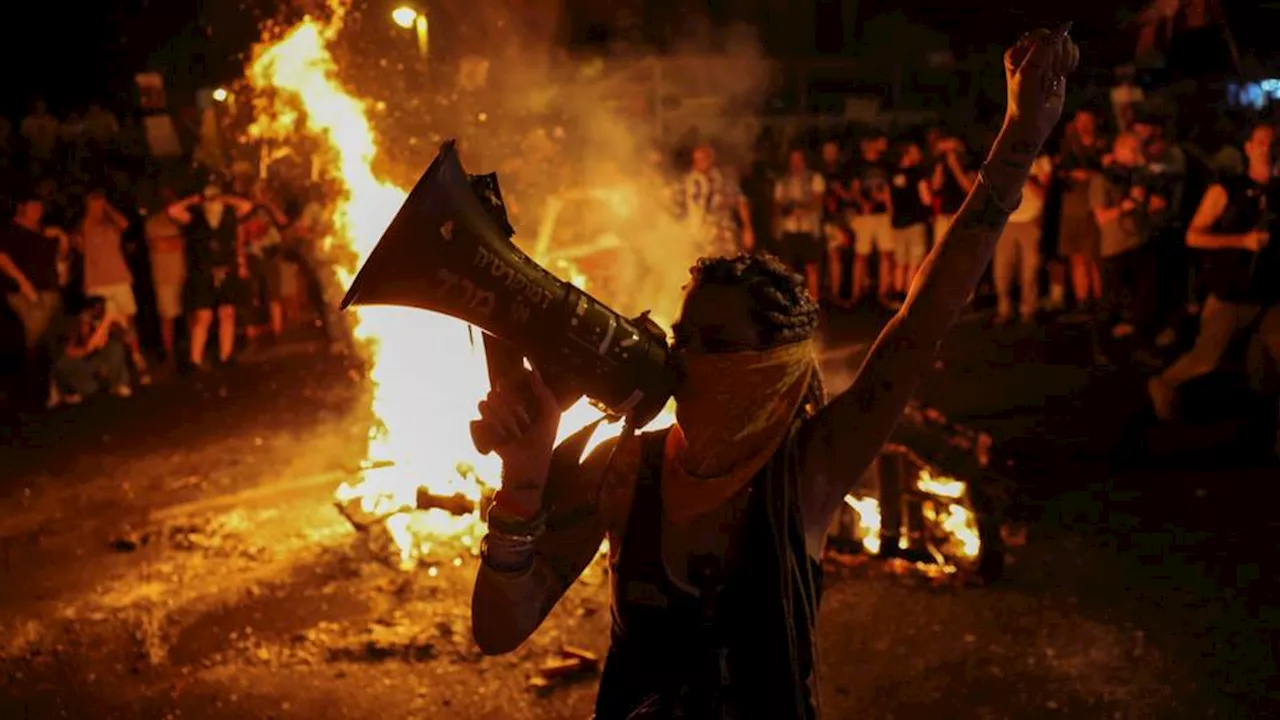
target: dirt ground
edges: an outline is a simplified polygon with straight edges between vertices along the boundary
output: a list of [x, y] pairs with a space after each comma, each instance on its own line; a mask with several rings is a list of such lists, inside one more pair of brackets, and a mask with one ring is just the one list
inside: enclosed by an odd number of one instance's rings
[[[330, 357], [289, 357], [204, 378], [180, 378], [125, 402], [108, 400], [61, 412], [7, 417], [0, 426], [0, 718], [589, 718], [596, 676], [589, 674], [542, 691], [528, 687], [537, 666], [559, 656], [566, 644], [602, 654], [608, 640], [608, 598], [603, 567], [594, 565], [526, 645], [507, 657], [482, 657], [470, 637], [469, 597], [476, 561], [469, 546], [437, 542], [428, 565], [407, 573], [382, 562], [377, 538], [355, 532], [333, 506], [332, 491], [364, 458], [369, 406], [360, 369]], [[974, 322], [958, 331], [919, 396], [971, 425], [992, 431], [1011, 456], [1020, 491], [1014, 514], [1027, 529], [1027, 544], [1013, 548], [1005, 578], [989, 587], [936, 586], [880, 571], [878, 563], [831, 570], [820, 618], [823, 716], [833, 718], [1130, 718], [1275, 717], [1280, 704], [1276, 666], [1275, 468], [1232, 455], [1121, 462], [1111, 450], [1131, 434], [1140, 409], [1133, 376], [1091, 365], [1077, 330], [1053, 329], [1052, 337], [1000, 336]], [[855, 322], [830, 333], [828, 373], [838, 385], [868, 330]], [[1178, 444], [1176, 429], [1143, 434], [1146, 445]]]

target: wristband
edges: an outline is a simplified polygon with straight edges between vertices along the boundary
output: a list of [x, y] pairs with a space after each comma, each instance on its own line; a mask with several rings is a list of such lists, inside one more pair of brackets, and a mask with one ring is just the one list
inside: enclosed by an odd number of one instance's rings
[[506, 512], [500, 507], [496, 506], [490, 509], [487, 520], [490, 531], [513, 537], [528, 537], [534, 540], [544, 532], [546, 524], [546, 517], [545, 513], [540, 513], [531, 518], [522, 518]]
[[481, 542], [480, 552], [482, 563], [493, 571], [505, 574], [522, 574], [532, 567], [534, 555], [534, 546], [530, 543], [509, 543], [503, 537], [490, 533]]
[[531, 507], [529, 503], [522, 502], [512, 493], [504, 489], [499, 489], [493, 496], [493, 506], [521, 520], [528, 521], [537, 517], [540, 513], [540, 507]]

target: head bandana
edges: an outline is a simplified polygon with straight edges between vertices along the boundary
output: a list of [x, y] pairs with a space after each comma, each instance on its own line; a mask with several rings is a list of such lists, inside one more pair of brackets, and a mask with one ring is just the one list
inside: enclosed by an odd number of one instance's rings
[[667, 436], [662, 477], [662, 495], [667, 516], [675, 523], [684, 523], [728, 500], [750, 481], [770, 459], [785, 438], [816, 368], [811, 340], [762, 351], [685, 355], [685, 379], [675, 396], [677, 422]]

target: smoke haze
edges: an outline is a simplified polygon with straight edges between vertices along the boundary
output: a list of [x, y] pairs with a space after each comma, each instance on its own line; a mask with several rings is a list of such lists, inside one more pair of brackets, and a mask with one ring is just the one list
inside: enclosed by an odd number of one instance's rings
[[[773, 70], [749, 28], [698, 31], [661, 56], [619, 46], [593, 49], [591, 56], [570, 53], [557, 38], [564, 26], [564, 1], [451, 0], [431, 5], [429, 61], [420, 61], [413, 32], [394, 26], [383, 2], [343, 4], [343, 26], [332, 44], [342, 83], [355, 95], [366, 100], [378, 141], [377, 173], [406, 189], [413, 185], [444, 139], [458, 137], [464, 166], [473, 173], [498, 171], [516, 232], [517, 245], [566, 279], [586, 275], [586, 289], [628, 315], [649, 309], [664, 325], [675, 318], [688, 269], [703, 249], [697, 234], [670, 214], [674, 186], [685, 173], [687, 160], [673, 151], [693, 138], [714, 143], [726, 174], [735, 175], [731, 164], [746, 164], [757, 130], [754, 117], [772, 83]], [[300, 9], [317, 12], [314, 2]]]

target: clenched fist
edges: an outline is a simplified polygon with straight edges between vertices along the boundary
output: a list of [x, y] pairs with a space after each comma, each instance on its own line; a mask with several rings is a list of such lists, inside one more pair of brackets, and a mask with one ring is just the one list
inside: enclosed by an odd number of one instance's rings
[[1017, 126], [1023, 138], [1040, 146], [1049, 135], [1062, 115], [1066, 86], [1066, 78], [1075, 68], [1079, 60], [1079, 49], [1067, 34], [1072, 23], [1067, 23], [1054, 30], [1041, 29], [1025, 35], [1005, 53], [1004, 60], [1008, 92], [1007, 123]]

